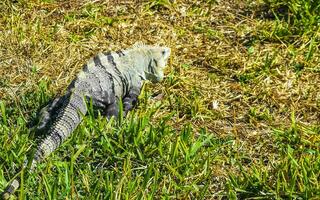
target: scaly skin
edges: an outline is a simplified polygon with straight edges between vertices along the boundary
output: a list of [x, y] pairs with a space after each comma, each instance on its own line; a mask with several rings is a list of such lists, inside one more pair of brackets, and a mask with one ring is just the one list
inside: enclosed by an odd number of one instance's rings
[[[170, 55], [170, 49], [166, 47], [150, 46], [139, 44], [135, 44], [132, 48], [121, 51], [106, 53], [100, 53], [85, 64], [83, 69], [69, 86], [65, 95], [56, 99], [41, 111], [41, 122], [38, 126], [38, 130], [44, 130], [48, 128], [48, 134], [39, 144], [32, 160], [29, 172], [33, 171], [37, 164], [51, 153], [62, 144], [65, 139], [72, 133], [82, 120], [82, 117], [87, 113], [86, 100], [92, 100], [94, 106], [103, 110], [106, 117], [110, 118], [113, 116], [117, 117], [119, 112], [119, 103], [122, 99], [124, 115], [135, 106], [144, 80], [149, 80], [152, 82], [160, 82], [163, 78], [163, 71]], [[13, 180], [9, 186], [4, 190], [3, 199], [8, 199], [19, 187], [19, 178]], [[25, 160], [24, 168], [27, 166], [29, 160]]]

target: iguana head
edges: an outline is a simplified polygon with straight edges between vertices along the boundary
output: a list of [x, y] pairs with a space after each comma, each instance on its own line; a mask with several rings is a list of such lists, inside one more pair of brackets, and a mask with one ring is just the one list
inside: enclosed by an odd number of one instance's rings
[[132, 49], [134, 53], [136, 53], [141, 57], [136, 61], [136, 65], [143, 66], [143, 78], [151, 81], [152, 82], [158, 82], [162, 80], [164, 76], [164, 70], [171, 52], [170, 48], [166, 47], [154, 46], [150, 45], [146, 45], [140, 42], [138, 42], [134, 44]]
[[144, 71], [146, 76], [146, 79], [150, 80], [152, 82], [158, 82], [162, 80], [164, 76], [164, 70], [171, 53], [170, 48], [166, 47], [152, 46], [148, 47], [147, 48], [147, 49], [149, 57], [149, 61], [147, 66]]

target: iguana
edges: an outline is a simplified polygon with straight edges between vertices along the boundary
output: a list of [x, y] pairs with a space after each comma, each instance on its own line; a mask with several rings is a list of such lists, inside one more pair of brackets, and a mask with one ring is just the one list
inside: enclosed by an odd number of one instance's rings
[[[102, 110], [106, 117], [110, 118], [113, 116], [117, 117], [119, 113], [119, 103], [122, 102], [124, 115], [135, 106], [143, 83], [146, 79], [152, 82], [158, 82], [162, 80], [164, 76], [163, 72], [171, 52], [169, 47], [151, 46], [137, 43], [130, 48], [114, 52], [104, 53], [100, 53], [88, 61], [84, 66], [82, 70], [71, 83], [62, 97], [56, 98], [53, 102], [42, 109], [40, 113], [40, 122], [37, 128], [39, 130], [48, 130], [47, 135], [39, 144], [31, 161], [26, 160], [23, 167], [30, 165], [29, 172], [31, 172], [40, 161], [54, 151], [75, 129], [80, 123], [83, 117], [87, 112], [86, 101], [91, 100], [93, 105]], [[3, 199], [7, 199], [19, 188], [19, 178], [15, 178], [11, 183], [4, 191], [2, 195]]]

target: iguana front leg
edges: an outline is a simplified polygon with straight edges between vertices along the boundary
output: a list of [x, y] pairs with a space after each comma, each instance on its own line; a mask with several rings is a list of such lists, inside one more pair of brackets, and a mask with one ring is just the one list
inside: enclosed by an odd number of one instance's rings
[[134, 108], [137, 103], [139, 94], [140, 94], [140, 89], [138, 88], [134, 88], [130, 90], [128, 95], [126, 95], [123, 99], [123, 106], [124, 116], [126, 116], [128, 112]]
[[[123, 116], [126, 116], [128, 112], [134, 108], [137, 103], [138, 97], [140, 93], [140, 90], [137, 86], [136, 88], [132, 88], [126, 96], [122, 99], [123, 109]], [[105, 110], [105, 114], [108, 119], [110, 119], [113, 115], [116, 119], [119, 115], [119, 111], [120, 109], [119, 106], [119, 102], [120, 102], [117, 98], [113, 103], [108, 105]]]
[[119, 101], [117, 100], [113, 103], [108, 105], [105, 110], [105, 114], [108, 119], [112, 119], [110, 118], [114, 116], [116, 118], [117, 118], [119, 114]]

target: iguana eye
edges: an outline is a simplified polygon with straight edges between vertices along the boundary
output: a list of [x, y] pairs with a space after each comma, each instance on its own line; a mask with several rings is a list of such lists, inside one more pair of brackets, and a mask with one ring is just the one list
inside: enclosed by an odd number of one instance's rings
[[165, 55], [166, 51], [164, 49], [162, 52], [162, 55]]

